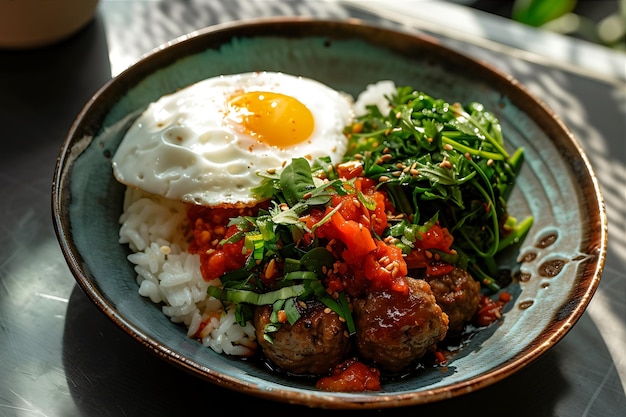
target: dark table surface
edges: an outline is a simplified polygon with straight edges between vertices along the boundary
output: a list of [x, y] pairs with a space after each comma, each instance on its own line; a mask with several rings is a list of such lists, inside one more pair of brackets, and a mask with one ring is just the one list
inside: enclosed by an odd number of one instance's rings
[[[359, 411], [358, 414], [443, 415], [472, 411], [487, 416], [626, 416], [626, 59], [623, 54], [597, 49], [583, 43], [556, 38], [456, 6], [448, 10], [439, 2], [398, 2], [412, 7], [415, 16], [378, 10], [374, 6], [380, 2], [362, 2], [369, 7], [360, 7], [357, 2], [290, 1], [160, 1], [102, 0], [93, 22], [71, 38], [50, 47], [25, 51], [0, 51], [0, 196], [0, 416], [144, 416], [201, 415], [220, 400], [236, 401], [237, 412], [265, 410], [313, 415], [321, 411], [252, 398], [209, 384], [172, 366], [151, 354], [107, 319], [76, 285], [57, 242], [51, 218], [51, 184], [56, 158], [67, 130], [84, 104], [106, 81], [158, 45], [199, 28], [226, 21], [276, 15], [306, 15], [327, 18], [356, 18], [437, 37], [446, 45], [490, 63], [516, 77], [565, 121], [589, 156], [603, 190], [609, 221], [609, 245], [603, 277], [589, 308], [564, 339], [540, 359], [518, 373], [488, 388], [443, 402], [390, 410]], [[445, 13], [460, 13], [480, 28], [509, 27], [511, 32], [480, 30], [460, 24], [454, 30], [437, 24], [442, 8]], [[551, 53], [542, 53], [542, 39], [564, 45]], [[535, 42], [519, 47], [519, 33]], [[429, 8], [428, 3], [437, 3], [438, 11]], [[330, 413], [358, 413], [342, 411], [324, 411]]]

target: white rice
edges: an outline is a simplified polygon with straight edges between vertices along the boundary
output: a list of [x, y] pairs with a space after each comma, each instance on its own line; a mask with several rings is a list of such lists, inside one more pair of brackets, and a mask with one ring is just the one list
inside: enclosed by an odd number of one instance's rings
[[[174, 322], [185, 324], [188, 337], [196, 337], [205, 345], [217, 352], [231, 355], [248, 356], [252, 354], [256, 347], [254, 328], [250, 322], [244, 328], [236, 323], [233, 307], [225, 308], [220, 301], [207, 295], [207, 288], [212, 285], [221, 285], [219, 278], [207, 283], [203, 278], [200, 271], [200, 260], [198, 255], [187, 252], [190, 233], [185, 203], [169, 200], [128, 187], [126, 191], [123, 212], [120, 218], [119, 243], [128, 245], [132, 252], [127, 259], [133, 264], [136, 273], [139, 294], [162, 306], [162, 312]], [[205, 327], [196, 335], [201, 326]]]
[[396, 86], [394, 82], [389, 80], [382, 80], [372, 84], [367, 85], [366, 89], [361, 92], [354, 103], [354, 111], [356, 116], [360, 116], [366, 114], [368, 105], [376, 105], [381, 113], [382, 115], [387, 115], [391, 108], [391, 107], [386, 97], [391, 97], [396, 91]]

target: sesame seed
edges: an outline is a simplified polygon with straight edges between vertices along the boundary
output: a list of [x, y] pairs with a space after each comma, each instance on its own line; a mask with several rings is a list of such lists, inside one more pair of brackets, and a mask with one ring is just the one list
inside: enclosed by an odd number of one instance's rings
[[276, 263], [275, 259], [272, 258], [268, 263], [266, 269], [265, 274], [268, 278], [273, 276], [276, 271]]
[[450, 151], [454, 149], [454, 147], [450, 144], [446, 144], [442, 147], [446, 150]]
[[393, 266], [394, 266], [391, 272], [392, 272], [392, 277], [394, 277], [394, 278], [399, 276], [399, 267], [397, 263], [398, 262], [394, 262]]

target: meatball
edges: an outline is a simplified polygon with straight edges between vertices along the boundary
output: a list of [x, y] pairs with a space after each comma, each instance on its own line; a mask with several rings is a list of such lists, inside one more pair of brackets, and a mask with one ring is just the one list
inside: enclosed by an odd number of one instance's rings
[[426, 274], [423, 279], [428, 282], [432, 290], [439, 305], [449, 318], [449, 334], [457, 334], [461, 332], [466, 324], [472, 320], [478, 309], [481, 295], [481, 287], [479, 282], [474, 279], [466, 270], [460, 268], [456, 268], [449, 273], [439, 276], [430, 276]]
[[435, 348], [437, 343], [445, 338], [447, 332], [448, 318], [437, 303], [428, 283], [424, 280], [407, 277], [409, 289], [409, 294], [393, 292], [370, 293], [364, 297], [353, 301], [356, 331], [356, 348], [362, 358], [372, 362], [382, 370], [393, 373], [401, 371]]
[[302, 375], [316, 375], [327, 374], [335, 365], [343, 360], [350, 350], [351, 344], [346, 325], [336, 313], [319, 302], [308, 304], [302, 315], [293, 325], [284, 322], [277, 331], [271, 333], [272, 343], [264, 339], [264, 327], [269, 323], [272, 310], [272, 306], [260, 306], [255, 309], [254, 322], [258, 342], [266, 358], [275, 365], [283, 370], [293, 374]]

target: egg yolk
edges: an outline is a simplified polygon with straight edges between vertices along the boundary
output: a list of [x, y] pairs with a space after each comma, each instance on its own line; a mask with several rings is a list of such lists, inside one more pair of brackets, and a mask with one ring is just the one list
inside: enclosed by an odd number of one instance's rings
[[235, 118], [246, 133], [258, 140], [272, 146], [283, 148], [297, 144], [306, 140], [312, 134], [314, 127], [314, 118], [310, 110], [301, 102], [293, 97], [279, 93], [255, 91], [245, 93], [232, 97], [229, 102], [230, 111], [235, 112]]

